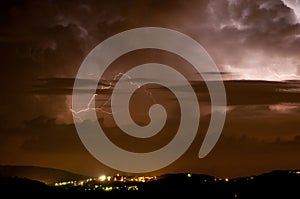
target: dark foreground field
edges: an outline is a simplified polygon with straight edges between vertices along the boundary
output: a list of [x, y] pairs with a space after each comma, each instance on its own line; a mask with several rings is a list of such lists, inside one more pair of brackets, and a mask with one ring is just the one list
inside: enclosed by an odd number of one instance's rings
[[[211, 176], [191, 174], [172, 174], [161, 176], [156, 180], [149, 182], [137, 182], [134, 187], [139, 187], [135, 190], [123, 189], [105, 191], [102, 189], [88, 189], [84, 186], [70, 187], [60, 187], [47, 185], [44, 183], [38, 181], [25, 178], [11, 177], [0, 177], [0, 190], [2, 194], [30, 196], [36, 196], [40, 197], [47, 196], [59, 197], [64, 196], [68, 197], [73, 196], [82, 196], [86, 197], [90, 196], [103, 197], [150, 197], [169, 196], [170, 197], [174, 195], [198, 196], [200, 198], [274, 198], [300, 198], [299, 186], [300, 182], [300, 171], [273, 171], [273, 172], [262, 174], [258, 176], [254, 176], [232, 179], [217, 179]], [[133, 185], [131, 181], [127, 183], [123, 183], [122, 187], [129, 187]], [[117, 186], [117, 184], [112, 184], [109, 186]]]

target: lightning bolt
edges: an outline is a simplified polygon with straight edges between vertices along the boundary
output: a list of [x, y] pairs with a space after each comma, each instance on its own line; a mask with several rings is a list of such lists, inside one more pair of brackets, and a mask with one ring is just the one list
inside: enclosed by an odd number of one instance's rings
[[292, 79], [297, 79], [295, 80], [300, 79], [300, 76], [299, 76], [295, 74], [282, 74], [274, 73], [275, 76], [281, 80], [284, 80], [289, 79], [287, 80]]
[[299, 80], [300, 78], [300, 76], [296, 74], [290, 73], [292, 74], [283, 74], [277, 73], [279, 72], [271, 71], [268, 67], [268, 71], [274, 74], [274, 76], [280, 80], [288, 80], [292, 79]]
[[[86, 107], [86, 108], [76, 111], [71, 108], [70, 107], [70, 111], [74, 114], [72, 115], [77, 118], [81, 121], [83, 121], [78, 115], [78, 114], [92, 110], [96, 111], [100, 111], [103, 113], [107, 114], [112, 115], [112, 113], [113, 112], [104, 110], [104, 107], [108, 104], [111, 99], [111, 95], [109, 98], [109, 99], [104, 102], [102, 106], [98, 107], [95, 108], [91, 107], [92, 103], [95, 99], [98, 94], [93, 94]], [[132, 79], [132, 77], [127, 74], [123, 73], [118, 73], [118, 74], [114, 76], [113, 80], [111, 82], [110, 81], [108, 86], [103, 86], [103, 84], [100, 88], [100, 90], [105, 90], [110, 89], [113, 87], [113, 83], [121, 76], [124, 76], [128, 78], [130, 84], [137, 87], [137, 88], [141, 88], [141, 85], [135, 82], [131, 81]], [[154, 103], [156, 103], [156, 101], [152, 93], [145, 88], [144, 87], [144, 91], [145, 91], [147, 95], [149, 95]]]

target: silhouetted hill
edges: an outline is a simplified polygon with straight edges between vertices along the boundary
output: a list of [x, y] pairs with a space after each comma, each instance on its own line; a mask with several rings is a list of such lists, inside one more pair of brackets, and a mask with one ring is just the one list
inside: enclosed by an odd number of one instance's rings
[[164, 176], [158, 180], [147, 183], [142, 186], [142, 194], [149, 196], [163, 195], [167, 194], [174, 195], [188, 194], [186, 196], [195, 195], [201, 198], [250, 198], [300, 198], [299, 183], [300, 185], [300, 171], [294, 170], [283, 171], [277, 170], [279, 171], [274, 171], [255, 176], [248, 176], [232, 179], [225, 179], [215, 178], [211, 176], [192, 174], [172, 174]]
[[90, 177], [86, 176], [58, 169], [42, 167], [32, 166], [0, 166], [0, 176], [13, 177], [26, 178], [39, 181], [48, 184], [52, 184], [56, 182], [73, 180], [77, 180], [86, 179]]
[[[0, 177], [0, 193], [8, 193], [12, 195], [20, 193], [28, 194], [30, 196], [53, 196], [78, 197], [80, 196], [87, 197], [91, 196], [107, 198], [126, 197], [160, 197], [165, 196], [169, 197], [174, 196], [189, 196], [203, 198], [240, 198], [244, 199], [261, 198], [300, 198], [299, 186], [300, 182], [300, 170], [288, 170], [286, 171], [274, 171], [255, 176], [249, 176], [232, 179], [222, 179], [207, 175], [183, 173], [175, 174], [168, 174], [160, 176], [155, 180], [146, 182], [124, 181], [113, 181], [105, 182], [97, 180], [84, 180], [84, 184], [80, 185], [53, 186], [49, 186], [44, 183], [24, 178], [10, 177]], [[61, 174], [70, 173], [59, 170], [59, 172], [55, 169], [57, 175]], [[43, 173], [52, 169], [41, 168]], [[135, 190], [128, 189], [135, 186]]]
[[11, 194], [9, 195], [16, 194], [20, 194], [22, 193], [35, 195], [33, 194], [42, 193], [44, 194], [49, 193], [58, 193], [59, 189], [58, 188], [49, 186], [44, 183], [26, 178], [10, 177], [8, 177], [0, 176], [0, 192], [2, 195], [5, 194]]

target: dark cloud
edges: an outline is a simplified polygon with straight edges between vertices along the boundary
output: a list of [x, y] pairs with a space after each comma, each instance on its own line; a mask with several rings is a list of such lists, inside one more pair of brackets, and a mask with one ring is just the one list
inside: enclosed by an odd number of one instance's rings
[[[299, 83], [279, 82], [257, 81], [229, 81], [224, 83], [225, 85], [228, 102], [229, 105], [245, 105], [266, 104], [289, 103], [300, 103], [300, 97], [298, 92], [293, 92], [293, 89], [299, 89]], [[282, 92], [286, 89], [292, 92]]]
[[[260, 81], [232, 80], [224, 82], [226, 92], [228, 108], [226, 122], [224, 131], [234, 136], [245, 135], [259, 139], [273, 140], [279, 138], [286, 139], [290, 139], [298, 133], [298, 126], [297, 116], [300, 112], [299, 106], [300, 102], [299, 81], [283, 81], [285, 82]], [[146, 95], [143, 88], [134, 95], [144, 102], [141, 106], [136, 102], [134, 106], [132, 116], [139, 117], [138, 121], [147, 121], [148, 115], [148, 111], [149, 106], [144, 104], [153, 104], [151, 97], [155, 98], [157, 103], [161, 103], [167, 107], [177, 106], [177, 101], [174, 95], [163, 94], [168, 90], [158, 86], [153, 85], [146, 88], [148, 92], [151, 92], [152, 96]], [[41, 90], [35, 92], [35, 94], [44, 95], [71, 95], [72, 89], [66, 87], [72, 86], [72, 78], [64, 79], [53, 78], [55, 79], [47, 79], [46, 83], [39, 86]], [[196, 82], [191, 82], [199, 98], [200, 108], [203, 113], [203, 104], [210, 104], [210, 97], [204, 82], [198, 81]], [[97, 91], [98, 95], [96, 99], [96, 107], [101, 107], [110, 112], [110, 97], [113, 87], [103, 92], [100, 88]], [[121, 136], [115, 129], [115, 124], [113, 122], [107, 126], [114, 126], [109, 130], [117, 139]], [[99, 117], [105, 117], [104, 121], [113, 121], [110, 115], [106, 115], [100, 112]], [[205, 124], [203, 125], [208, 125], [210, 113], [200, 120]], [[184, 91], [186, 85], [174, 85]], [[174, 113], [170, 112], [171, 118], [175, 121]], [[86, 93], [90, 90], [83, 90], [82, 93]], [[136, 140], [131, 140], [130, 142], [136, 143]], [[89, 81], [85, 80], [83, 81], [89, 83]]]
[[10, 138], [14, 137], [21, 140], [23, 142], [18, 149], [26, 151], [43, 152], [60, 152], [73, 151], [75, 152], [79, 149], [75, 149], [81, 144], [76, 132], [74, 125], [62, 124], [57, 123], [55, 118], [49, 118], [45, 116], [40, 116], [28, 121], [24, 121], [24, 125], [19, 127], [11, 128], [6, 128], [2, 127], [0, 133], [2, 138], [1, 143], [4, 144]]
[[299, 125], [297, 121], [297, 117], [300, 113], [299, 104], [292, 105], [290, 104], [279, 104], [275, 105], [266, 105], [244, 106], [235, 106], [232, 110], [227, 113], [226, 122], [224, 130], [224, 134], [235, 136], [240, 136], [244, 135], [248, 137], [255, 138], [259, 140], [272, 141], [276, 140], [277, 138], [285, 140], [289, 140], [298, 134]]
[[[224, 82], [227, 99], [227, 103], [229, 106], [240, 105], [263, 105], [283, 103], [300, 103], [300, 85], [298, 81], [285, 81], [281, 82], [269, 81], [260, 81], [238, 80], [229, 80]], [[35, 87], [31, 92], [40, 95], [72, 95], [73, 87], [75, 79], [73, 78], [50, 78], [48, 79], [40, 79]], [[117, 80], [108, 80], [99, 82], [96, 93], [101, 97], [101, 95], [110, 95]], [[207, 96], [201, 99], [201, 101], [210, 102], [209, 95], [204, 81], [190, 81], [196, 93], [202, 96]], [[157, 93], [161, 92], [162, 87], [151, 86], [147, 88], [150, 92]], [[82, 84], [88, 86], [93, 84], [93, 81], [89, 79], [79, 80]], [[173, 85], [178, 89], [179, 87], [183, 92], [185, 89], [185, 85]], [[91, 93], [91, 90], [82, 88], [81, 93]], [[140, 82], [142, 79], [130, 79], [131, 82]], [[106, 88], [101, 88], [103, 86]]]
[[[227, 104], [228, 106], [249, 105], [265, 105], [283, 103], [300, 103], [299, 86], [299, 82], [295, 81], [279, 82], [270, 81], [238, 80], [229, 80], [224, 82], [225, 90], [226, 90]], [[210, 97], [206, 87], [205, 82], [191, 81], [192, 85], [197, 94], [201, 96], [199, 100], [206, 102], [210, 102]], [[177, 88], [179, 88], [184, 92], [186, 85], [173, 85]]]
[[[19, 120], [35, 117], [28, 114], [27, 105], [35, 103], [35, 97], [27, 96], [27, 91], [32, 90], [37, 93], [44, 94], [51, 93], [62, 94], [71, 92], [70, 88], [63, 90], [53, 87], [51, 92], [38, 88], [32, 89], [37, 78], [61, 77], [74, 77], [85, 56], [96, 45], [113, 34], [135, 27], [150, 26], [159, 26], [172, 28], [186, 33], [199, 41], [205, 47], [225, 73], [235, 72], [233, 76], [228, 75], [228, 79], [236, 77], [238, 73], [248, 73], [239, 68], [249, 68], [249, 78], [253, 77], [251, 70], [258, 70], [260, 79], [269, 76], [268, 71], [262, 68], [268, 68], [280, 74], [285, 71], [296, 74], [298, 65], [297, 59], [299, 48], [299, 24], [294, 23], [294, 15], [292, 10], [280, 1], [231, 1], [192, 1], [188, 2], [174, 1], [156, 1], [147, 0], [126, 2], [120, 1], [76, 1], [71, 4], [67, 2], [35, 1], [19, 1], [5, 2], [1, 8], [1, 25], [0, 29], [1, 35], [0, 52], [6, 75], [1, 78], [1, 90], [8, 94], [1, 99], [1, 104], [14, 104], [9, 108], [3, 107], [5, 115], [11, 115], [7, 112], [15, 107], [23, 113]], [[26, 96], [27, 100], [20, 99], [19, 95]], [[250, 60], [254, 60], [258, 63], [251, 64]], [[61, 99], [60, 103], [64, 103], [65, 99]], [[45, 114], [40, 112], [35, 115]]]

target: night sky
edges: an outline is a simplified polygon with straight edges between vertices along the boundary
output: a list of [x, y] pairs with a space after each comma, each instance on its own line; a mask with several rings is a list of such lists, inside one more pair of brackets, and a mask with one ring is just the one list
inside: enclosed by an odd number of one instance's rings
[[[1, 62], [0, 133], [0, 165], [32, 165], [58, 168], [82, 174], [95, 176], [119, 172], [103, 165], [86, 150], [75, 129], [72, 113], [72, 89], [77, 72], [81, 64], [90, 51], [104, 40], [115, 34], [134, 28], [155, 26], [174, 29], [192, 37], [202, 45], [222, 72], [227, 98], [227, 116], [222, 134], [214, 149], [203, 159], [198, 159], [198, 152], [209, 122], [210, 115], [209, 96], [204, 82], [196, 78], [191, 66], [173, 54], [158, 50], [148, 49], [129, 53], [116, 60], [101, 79], [98, 85], [113, 85], [116, 81], [115, 75], [137, 65], [149, 62], [157, 62], [171, 65], [185, 75], [191, 82], [199, 100], [201, 112], [200, 126], [197, 137], [184, 155], [167, 167], [152, 173], [157, 174], [180, 172], [202, 173], [223, 177], [233, 177], [257, 174], [277, 169], [300, 169], [300, 20], [300, 0], [253, 0], [167, 1], [152, 0], [106, 1], [8, 1], [0, 0], [0, 58]], [[96, 106], [104, 108], [96, 112], [100, 123], [109, 138], [124, 149], [141, 152], [158, 149], [171, 140], [178, 126], [179, 110], [177, 102], [170, 91], [157, 85], [149, 85], [137, 90], [131, 102], [133, 121], [144, 126], [149, 120], [147, 113], [150, 105], [156, 102], [166, 106], [168, 118], [165, 128], [159, 134], [147, 139], [134, 139], [123, 133], [117, 127], [110, 112], [109, 99], [113, 87], [97, 90]]]

